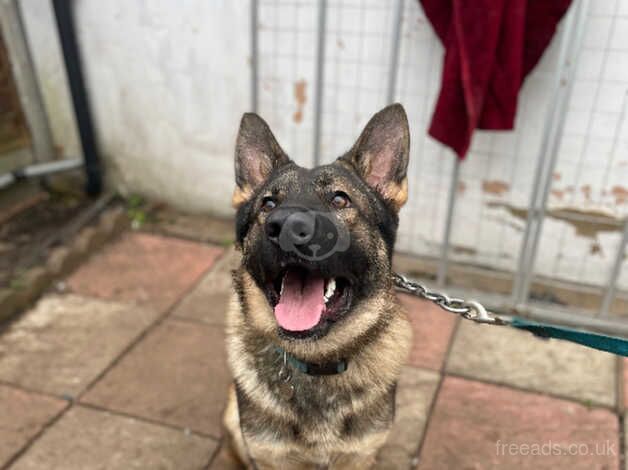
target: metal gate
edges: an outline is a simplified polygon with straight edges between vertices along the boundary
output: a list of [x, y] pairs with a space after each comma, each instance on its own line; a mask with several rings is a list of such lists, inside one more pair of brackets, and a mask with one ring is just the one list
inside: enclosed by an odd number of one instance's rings
[[442, 49], [416, 0], [375, 1], [371, 0], [252, 0], [251, 17], [251, 107], [269, 121], [283, 145], [299, 164], [312, 165], [330, 161], [348, 148], [369, 116], [387, 103], [402, 101], [409, 114], [413, 140], [409, 172], [410, 200], [403, 210], [397, 248], [419, 260], [419, 272], [448, 290], [478, 297], [493, 308], [556, 322], [628, 335], [628, 300], [628, 263], [624, 263], [628, 233], [627, 213], [628, 192], [620, 182], [628, 180], [628, 161], [622, 160], [623, 150], [628, 150], [625, 112], [627, 105], [628, 53], [621, 41], [621, 11], [628, 10], [628, 0], [609, 2], [574, 1], [541, 63], [527, 81], [521, 96], [515, 132], [476, 132], [469, 158], [461, 164], [452, 153], [427, 136], [427, 128], [439, 84]]
[[12, 74], [8, 55], [1, 31], [0, 32], [0, 153], [5, 153], [22, 147], [28, 144], [28, 134]]

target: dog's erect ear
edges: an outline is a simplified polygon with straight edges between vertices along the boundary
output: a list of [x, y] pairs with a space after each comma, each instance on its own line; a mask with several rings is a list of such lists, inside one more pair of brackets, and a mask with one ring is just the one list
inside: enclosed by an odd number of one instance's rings
[[397, 210], [407, 201], [407, 179], [406, 175], [409, 155], [409, 143], [410, 139], [408, 121], [403, 105], [397, 103], [383, 109], [373, 116], [350, 151], [340, 159], [350, 163], [356, 171], [368, 185], [375, 189], [384, 199], [390, 201]]
[[236, 188], [233, 195], [233, 206], [237, 208], [251, 197], [256, 189], [263, 184], [274, 170], [290, 162], [289, 158], [280, 147], [266, 122], [255, 113], [245, 113], [242, 118], [236, 142], [235, 159], [235, 166]]

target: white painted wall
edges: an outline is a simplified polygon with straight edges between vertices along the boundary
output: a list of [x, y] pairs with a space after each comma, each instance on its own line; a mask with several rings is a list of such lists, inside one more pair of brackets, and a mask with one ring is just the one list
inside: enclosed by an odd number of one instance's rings
[[[112, 184], [123, 191], [143, 193], [191, 210], [230, 214], [233, 144], [241, 113], [249, 109], [249, 1], [81, 0], [76, 1], [80, 40], [99, 138]], [[562, 138], [550, 208], [579, 208], [616, 217], [627, 215], [628, 199], [621, 191], [628, 188], [628, 125], [623, 117], [628, 87], [628, 0], [597, 0], [591, 3], [580, 64]], [[458, 260], [505, 269], [514, 269], [522, 235], [523, 221], [501, 205], [515, 209], [527, 206], [547, 110], [559, 43], [556, 39], [522, 90], [516, 132], [477, 132], [462, 172], [452, 254]], [[399, 238], [400, 250], [437, 255], [443, 227], [453, 156], [425, 134], [439, 87], [442, 49], [416, 1], [405, 0], [397, 97], [409, 111], [413, 136], [410, 172], [410, 201], [403, 214]], [[330, 0], [328, 12], [322, 151], [322, 159], [327, 162], [348, 148], [370, 116], [385, 104], [393, 2], [345, 0], [341, 3]], [[312, 161], [312, 141], [317, 5], [315, 1], [261, 1], [260, 6], [260, 110], [294, 159], [308, 166]], [[619, 237], [616, 230], [583, 235], [565, 221], [549, 217], [544, 228], [536, 272], [551, 276], [597, 284], [605, 282]], [[68, 156], [79, 152], [48, 0], [22, 0], [22, 6], [56, 142]], [[628, 266], [624, 267], [621, 283], [628, 288]], [[490, 189], [502, 185], [502, 193]]]
[[[233, 145], [240, 117], [249, 108], [249, 2], [224, 0], [175, 2], [171, 0], [82, 0], [75, 2], [79, 38], [98, 137], [111, 183], [124, 192], [134, 192], [161, 199], [191, 210], [230, 214], [230, 194], [233, 177]], [[49, 0], [23, 0], [22, 8], [56, 142], [67, 155], [76, 155], [79, 148], [70, 108]]]

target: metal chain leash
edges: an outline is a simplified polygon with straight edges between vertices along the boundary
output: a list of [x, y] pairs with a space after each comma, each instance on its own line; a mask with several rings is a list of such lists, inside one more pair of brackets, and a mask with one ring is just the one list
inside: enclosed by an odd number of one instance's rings
[[506, 325], [509, 323], [503, 318], [489, 314], [489, 313], [481, 303], [473, 300], [467, 300], [450, 297], [446, 294], [430, 290], [418, 282], [409, 279], [402, 275], [397, 273], [393, 273], [393, 281], [397, 287], [413, 295], [432, 302], [448, 312], [460, 315], [464, 318], [479, 323], [498, 325]]

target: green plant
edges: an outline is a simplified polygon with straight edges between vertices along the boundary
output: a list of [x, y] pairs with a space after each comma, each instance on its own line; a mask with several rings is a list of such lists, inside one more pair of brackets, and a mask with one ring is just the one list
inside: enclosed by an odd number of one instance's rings
[[145, 200], [139, 195], [131, 195], [127, 200], [127, 213], [131, 221], [131, 227], [134, 229], [139, 229], [142, 225], [146, 223], [148, 219], [147, 213], [144, 208], [146, 204]]

